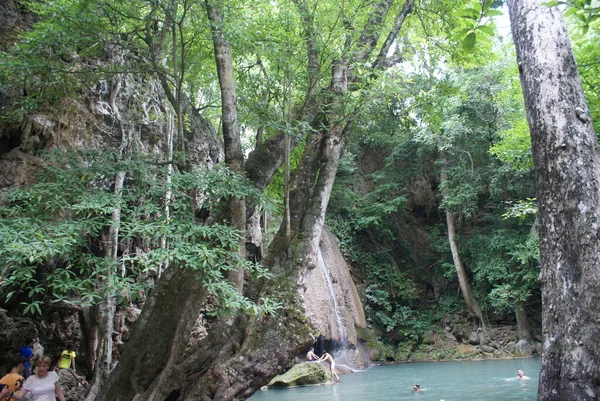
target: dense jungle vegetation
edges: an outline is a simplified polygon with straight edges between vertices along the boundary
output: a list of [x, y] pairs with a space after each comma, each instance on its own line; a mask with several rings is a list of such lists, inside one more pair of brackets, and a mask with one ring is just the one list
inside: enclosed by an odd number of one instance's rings
[[[29, 164], [22, 180], [4, 180], [0, 202], [0, 306], [38, 321], [56, 306], [95, 307], [102, 321], [124, 305], [142, 304], [171, 269], [187, 269], [200, 283], [196, 289], [209, 319], [243, 315], [242, 322], [273, 318], [289, 312], [290, 286], [283, 278], [299, 266], [309, 266], [313, 233], [320, 232], [320, 215], [337, 237], [363, 297], [369, 327], [362, 335], [381, 349], [381, 359], [393, 359], [407, 347], [418, 347], [429, 333], [442, 330], [448, 316], [462, 316], [475, 326], [515, 325], [521, 339], [541, 340], [542, 332], [536, 177], [521, 85], [505, 4], [489, 0], [343, 1], [183, 0], [54, 0], [17, 2], [11, 28], [2, 32], [0, 59], [0, 153], [25, 153]], [[543, 7], [559, 7], [563, 11], [596, 133], [600, 122], [598, 25], [596, 1], [547, 2]], [[90, 350], [91, 359], [112, 364], [111, 340], [107, 349]], [[259, 221], [260, 238], [249, 238], [251, 221]], [[104, 385], [111, 370], [107, 366], [98, 386]], [[113, 325], [97, 327], [100, 339]], [[215, 150], [198, 150], [210, 142]]]

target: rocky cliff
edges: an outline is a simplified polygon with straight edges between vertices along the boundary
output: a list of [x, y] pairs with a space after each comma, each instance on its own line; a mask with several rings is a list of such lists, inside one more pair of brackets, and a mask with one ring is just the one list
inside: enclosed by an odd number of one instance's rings
[[358, 292], [351, 275], [351, 267], [344, 259], [338, 246], [336, 238], [328, 229], [324, 227], [318, 252], [317, 262], [317, 269], [307, 270], [305, 275], [301, 277], [301, 293], [306, 310], [306, 315], [312, 324], [326, 340], [330, 340], [331, 345], [336, 348], [336, 360], [344, 359], [347, 364], [357, 367], [364, 367], [368, 362], [362, 355], [356, 329], [367, 327], [362, 303]]

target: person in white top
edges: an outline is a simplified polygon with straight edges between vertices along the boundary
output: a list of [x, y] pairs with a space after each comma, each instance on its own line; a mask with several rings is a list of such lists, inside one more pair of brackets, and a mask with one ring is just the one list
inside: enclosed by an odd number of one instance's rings
[[56, 401], [57, 399], [60, 401], [65, 401], [64, 395], [60, 386], [58, 374], [55, 372], [50, 370], [51, 359], [48, 357], [43, 357], [38, 359], [36, 365], [37, 366], [36, 373], [28, 378], [24, 383], [22, 389], [12, 395], [13, 398], [19, 400], [23, 398], [29, 392], [33, 401]]

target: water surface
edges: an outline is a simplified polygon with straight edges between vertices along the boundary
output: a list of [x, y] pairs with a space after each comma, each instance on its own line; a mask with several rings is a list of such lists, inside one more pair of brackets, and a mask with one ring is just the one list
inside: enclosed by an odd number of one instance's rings
[[[535, 401], [537, 397], [538, 379], [541, 362], [539, 358], [475, 361], [417, 363], [376, 366], [363, 371], [343, 375], [338, 383], [329, 385], [311, 386], [288, 389], [278, 389], [260, 390], [249, 401], [295, 401], [299, 400], [322, 401], [399, 401], [407, 400], [414, 401], [508, 401], [512, 400]], [[530, 380], [516, 380], [517, 369], [523, 369]], [[411, 391], [414, 383], [419, 383], [423, 391], [416, 394]]]

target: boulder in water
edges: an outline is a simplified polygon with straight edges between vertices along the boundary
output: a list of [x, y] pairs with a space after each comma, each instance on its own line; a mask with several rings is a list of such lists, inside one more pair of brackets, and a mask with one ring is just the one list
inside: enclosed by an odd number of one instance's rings
[[285, 373], [274, 378], [268, 383], [268, 387], [277, 388], [281, 388], [306, 385], [322, 384], [330, 381], [330, 374], [327, 368], [320, 363], [312, 362], [305, 362], [293, 366], [292, 368]]

